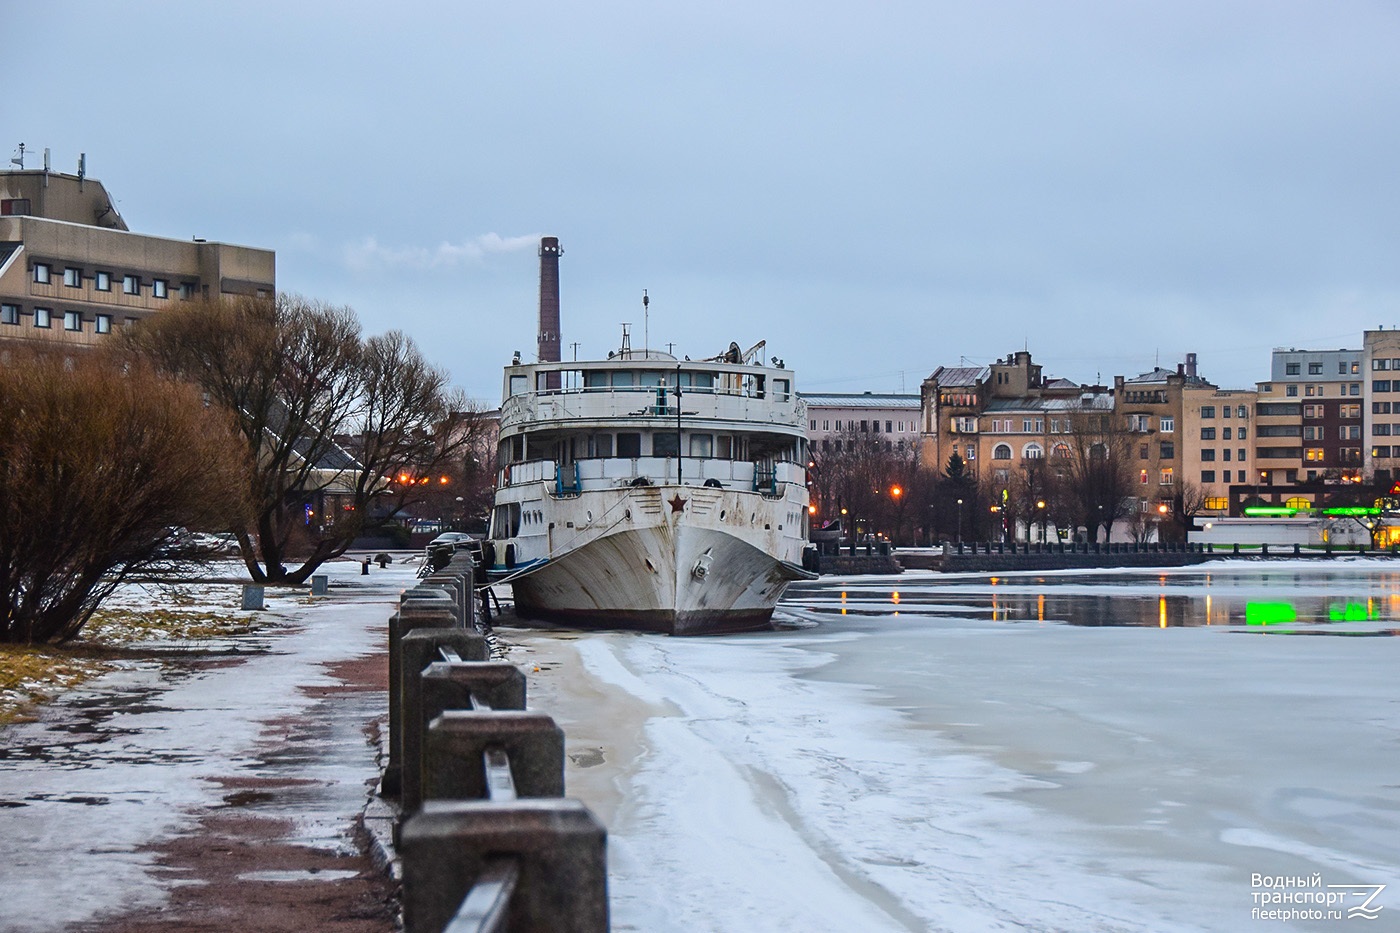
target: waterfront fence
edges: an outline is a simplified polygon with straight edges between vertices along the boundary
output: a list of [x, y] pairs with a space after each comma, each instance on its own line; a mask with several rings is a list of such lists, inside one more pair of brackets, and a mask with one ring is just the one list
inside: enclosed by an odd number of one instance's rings
[[463, 549], [403, 596], [390, 624], [390, 701], [389, 756], [380, 793], [398, 801], [399, 818], [394, 835], [403, 870], [403, 916], [406, 933], [561, 931], [592, 933], [608, 930], [605, 828], [580, 801], [564, 798], [564, 734], [551, 717], [527, 710], [524, 673], [508, 663], [490, 660], [490, 648], [476, 621], [472, 557]]

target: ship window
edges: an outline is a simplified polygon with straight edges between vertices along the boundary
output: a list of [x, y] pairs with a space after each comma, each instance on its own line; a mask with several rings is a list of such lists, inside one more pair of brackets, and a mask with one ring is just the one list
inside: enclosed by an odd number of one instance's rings
[[520, 503], [506, 503], [494, 507], [490, 533], [490, 538], [497, 540], [518, 537], [522, 516]]
[[648, 387], [655, 387], [663, 384], [662, 373], [655, 371], [644, 371], [639, 374], [638, 385]]
[[689, 455], [692, 457], [700, 457], [707, 458], [712, 456], [713, 446], [713, 436], [706, 434], [695, 434], [690, 437]]
[[609, 384], [609, 374], [604, 371], [590, 371], [585, 373], [585, 388], [606, 388]]
[[511, 375], [509, 382], [509, 393], [511, 396], [522, 395], [528, 391], [528, 379], [523, 375]]
[[673, 457], [679, 454], [679, 440], [676, 433], [667, 431], [653, 434], [652, 455], [658, 457]]
[[773, 381], [773, 390], [776, 401], [788, 401], [790, 392], [790, 380], [786, 379], [778, 379], [776, 377]]
[[714, 386], [714, 374], [706, 372], [684, 372], [679, 375], [679, 382], [682, 387], [687, 387], [699, 390], [712, 390]]
[[589, 437], [589, 456], [605, 458], [612, 456], [613, 444], [612, 434], [596, 434]]
[[616, 371], [611, 374], [611, 385], [615, 387], [631, 387], [634, 383], [634, 373], [630, 371]]
[[721, 459], [733, 459], [732, 437], [727, 435], [721, 435], [717, 437], [716, 456]]
[[617, 436], [617, 456], [621, 458], [636, 458], [641, 456], [641, 434], [634, 432], [620, 432]]

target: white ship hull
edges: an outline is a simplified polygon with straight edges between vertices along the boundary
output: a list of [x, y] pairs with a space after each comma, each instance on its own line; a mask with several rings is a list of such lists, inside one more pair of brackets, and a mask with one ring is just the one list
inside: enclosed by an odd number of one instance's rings
[[691, 486], [664, 485], [591, 492], [568, 498], [545, 498], [538, 524], [547, 528], [544, 553], [522, 539], [515, 571], [497, 565], [496, 577], [511, 582], [518, 616], [583, 627], [640, 629], [680, 635], [749, 630], [768, 626], [776, 604], [791, 581], [814, 576], [798, 566], [804, 542], [801, 533], [806, 490], [799, 487], [783, 497]]
[[499, 481], [484, 558], [490, 582], [511, 584], [518, 615], [582, 627], [642, 629], [680, 635], [764, 628], [789, 582], [814, 576], [801, 568], [808, 516], [805, 404], [793, 389], [793, 374], [775, 358], [771, 367], [753, 361], [763, 343], [744, 353], [736, 344], [719, 356], [690, 361], [651, 350], [631, 351], [625, 336], [622, 349], [601, 360], [522, 364], [517, 360], [505, 369], [498, 445]]

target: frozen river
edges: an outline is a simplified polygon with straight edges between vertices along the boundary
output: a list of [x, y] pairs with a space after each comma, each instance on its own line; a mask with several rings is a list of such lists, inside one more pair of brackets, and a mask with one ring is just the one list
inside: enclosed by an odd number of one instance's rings
[[[541, 667], [531, 675], [532, 702], [557, 716], [569, 735], [569, 794], [586, 799], [608, 822], [615, 930], [893, 930], [1236, 931], [1260, 928], [1400, 930], [1400, 637], [1400, 576], [1389, 562], [1356, 560], [1323, 565], [1232, 563], [1170, 571], [957, 578], [926, 573], [824, 580], [792, 589], [780, 613], [789, 630], [756, 635], [681, 640], [625, 634], [510, 634]], [[1320, 920], [1262, 919], [1255, 910], [1321, 910]]]

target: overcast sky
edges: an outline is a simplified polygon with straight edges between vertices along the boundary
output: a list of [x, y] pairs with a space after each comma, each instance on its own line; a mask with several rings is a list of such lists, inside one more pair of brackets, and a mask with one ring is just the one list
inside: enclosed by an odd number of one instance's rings
[[697, 357], [765, 339], [808, 391], [914, 391], [932, 369], [1028, 348], [1049, 375], [1106, 381], [1199, 354], [1201, 373], [1226, 388], [1268, 378], [1271, 347], [1358, 348], [1363, 329], [1400, 322], [1400, 12], [1396, 3], [1173, 2], [577, 3], [62, 2], [4, 4], [6, 94], [0, 108], [3, 150], [51, 148], [54, 169], [74, 172], [81, 151], [134, 231], [275, 248], [280, 288], [356, 308], [367, 330], [404, 329], [473, 396], [494, 400], [513, 349], [535, 357], [538, 236], [560, 236], [564, 356], [596, 357], [617, 346], [624, 320], [643, 341], [642, 289], [651, 294], [650, 345]]

